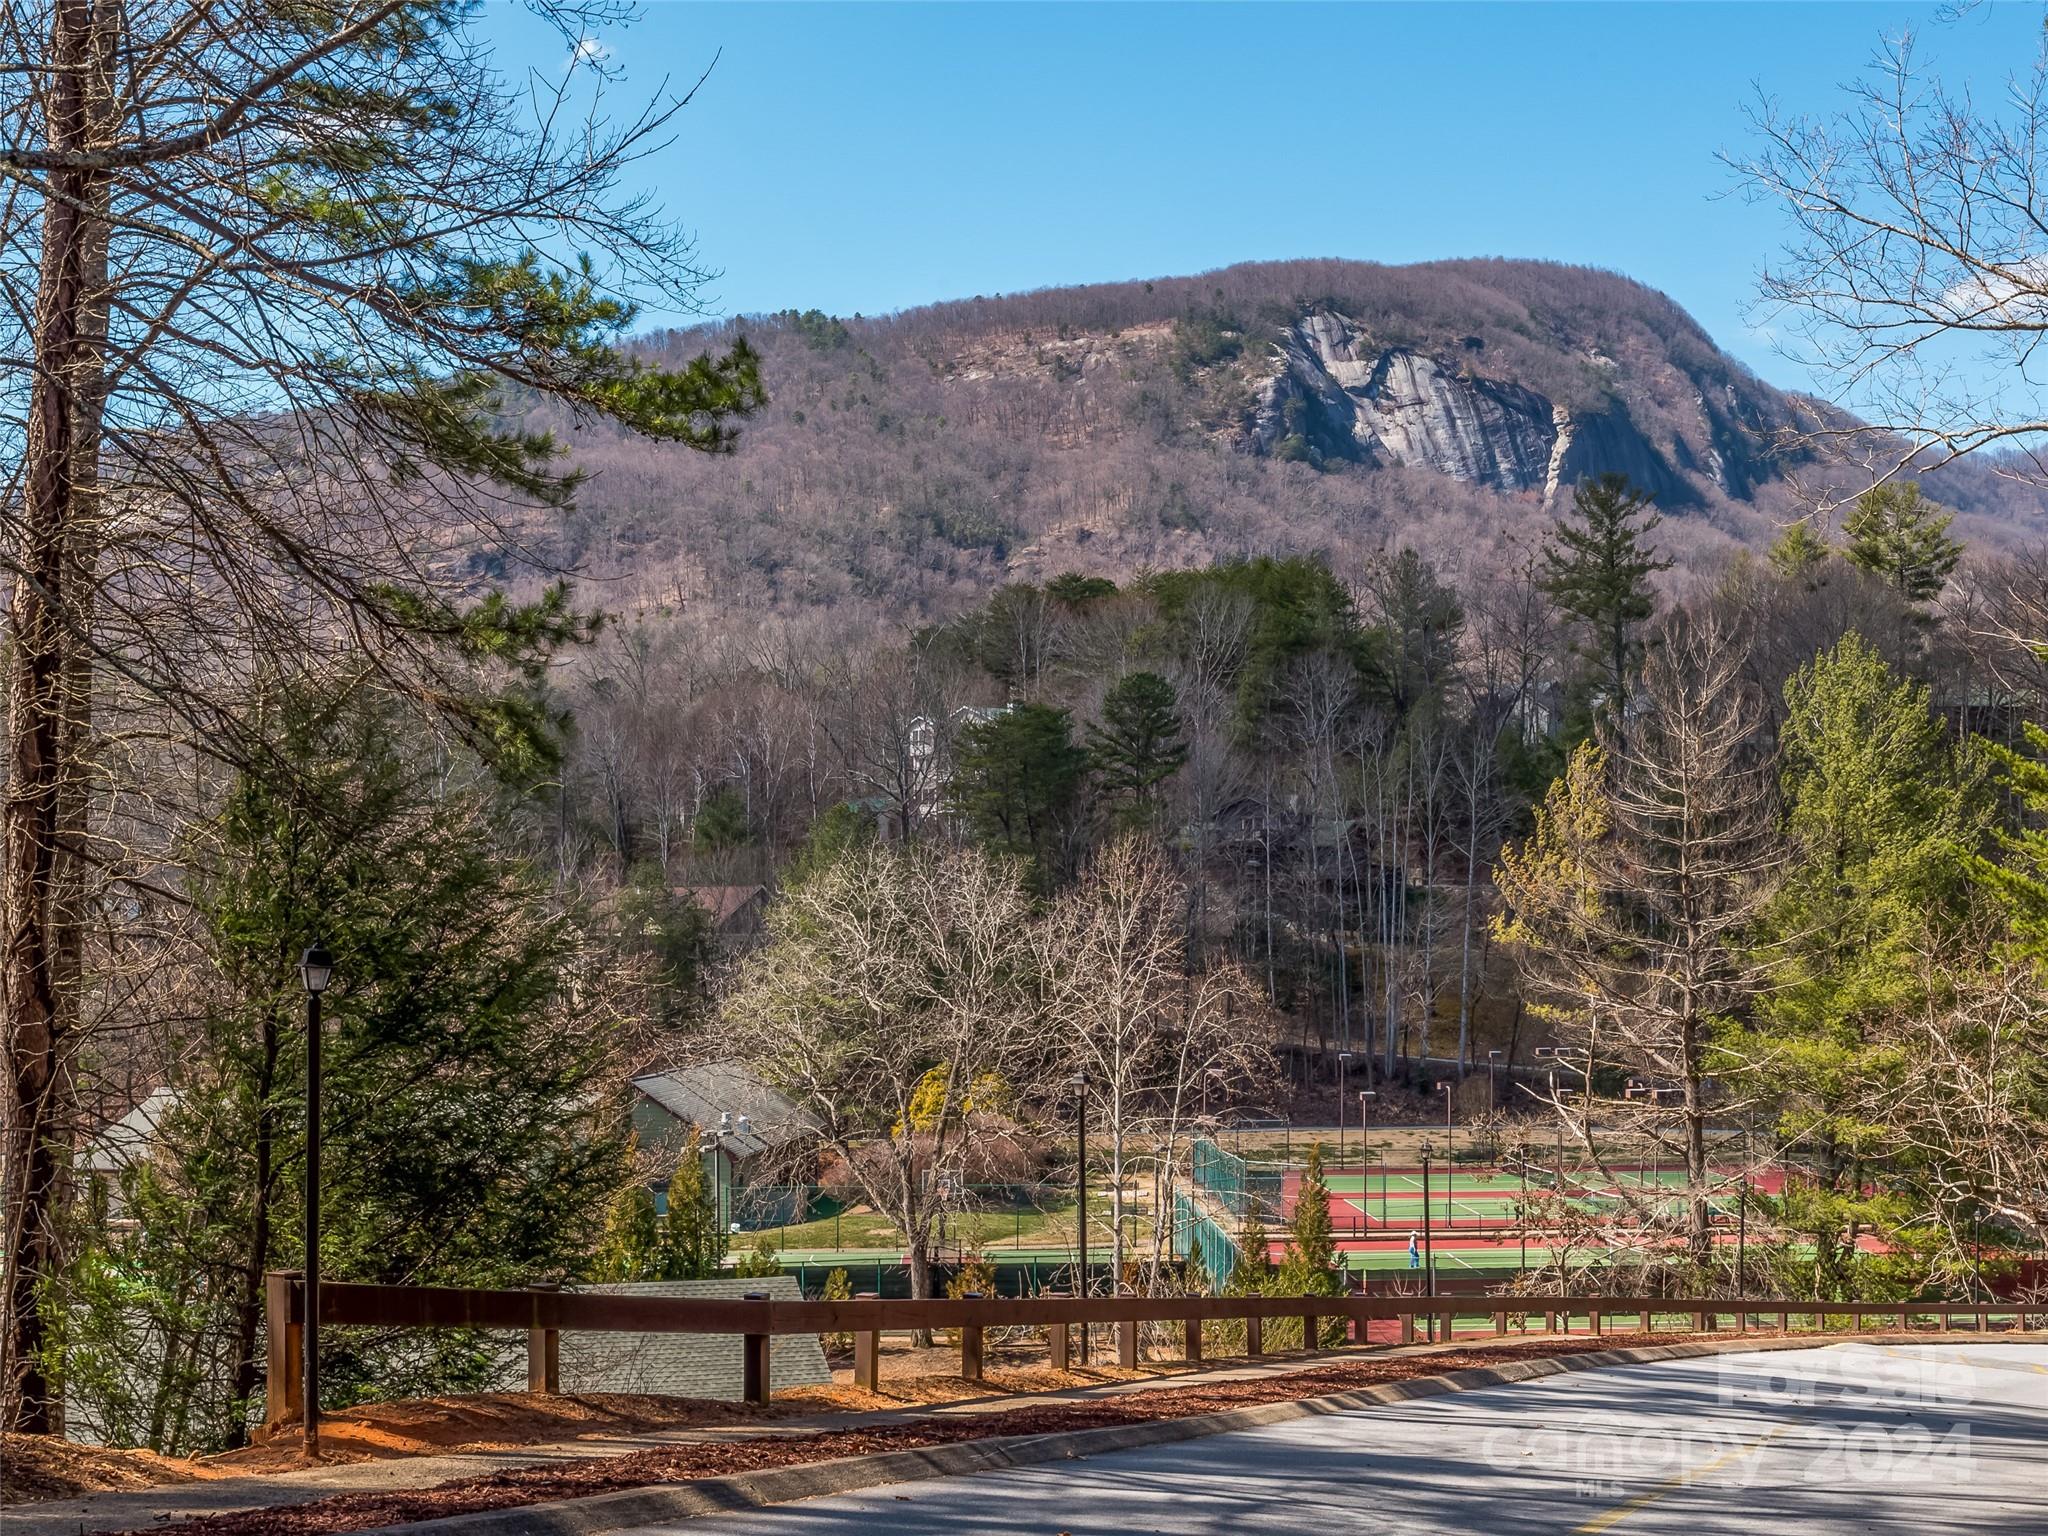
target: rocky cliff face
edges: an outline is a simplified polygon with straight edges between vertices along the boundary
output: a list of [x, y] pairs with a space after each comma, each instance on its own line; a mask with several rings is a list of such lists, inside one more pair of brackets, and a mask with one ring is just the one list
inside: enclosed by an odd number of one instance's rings
[[1503, 492], [1540, 491], [1548, 502], [1563, 487], [1593, 473], [1622, 472], [1670, 506], [1695, 502], [1698, 494], [1633, 423], [1619, 400], [1594, 410], [1573, 410], [1519, 384], [1484, 377], [1464, 360], [1448, 360], [1402, 347], [1378, 347], [1348, 317], [1318, 311], [1288, 329], [1276, 350], [1271, 373], [1258, 386], [1244, 442], [1253, 451], [1291, 457], [1428, 468], [1457, 480]]

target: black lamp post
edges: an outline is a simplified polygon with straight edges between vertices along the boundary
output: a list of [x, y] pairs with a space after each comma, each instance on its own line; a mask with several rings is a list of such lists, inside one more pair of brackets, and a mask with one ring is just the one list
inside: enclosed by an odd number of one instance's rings
[[302, 1449], [309, 1460], [319, 1456], [319, 1327], [321, 1155], [321, 997], [333, 977], [333, 956], [317, 941], [302, 954], [301, 975], [307, 998], [307, 1067], [306, 1094], [304, 1256], [302, 1356]]
[[[1086, 1167], [1086, 1103], [1087, 1077], [1081, 1073], [1075, 1073], [1066, 1080], [1066, 1086], [1074, 1092], [1076, 1105], [1077, 1143], [1077, 1242], [1078, 1274], [1075, 1292], [1077, 1298], [1085, 1298], [1090, 1292]], [[1089, 1361], [1090, 1328], [1084, 1320], [1079, 1329], [1079, 1360], [1084, 1367]]]
[[[1420, 1144], [1422, 1199], [1425, 1295], [1433, 1298], [1436, 1294], [1431, 1213], [1430, 1170], [1434, 1148], [1427, 1139]], [[1427, 1318], [1427, 1340], [1433, 1343], [1436, 1339], [1436, 1319], [1433, 1310]]]

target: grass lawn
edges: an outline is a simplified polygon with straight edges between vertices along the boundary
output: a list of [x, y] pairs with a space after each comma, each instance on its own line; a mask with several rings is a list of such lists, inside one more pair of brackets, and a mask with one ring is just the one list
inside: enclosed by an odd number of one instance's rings
[[[1075, 1204], [1070, 1200], [1045, 1207], [1023, 1203], [992, 1209], [949, 1212], [944, 1220], [942, 1247], [994, 1253], [1016, 1250], [1069, 1252], [1075, 1245]], [[764, 1236], [779, 1251], [829, 1252], [839, 1250], [900, 1253], [905, 1244], [893, 1221], [862, 1206], [799, 1224], [753, 1229], [732, 1235], [732, 1249], [745, 1252]], [[1110, 1235], [1110, 1205], [1107, 1196], [1090, 1190], [1090, 1244], [1107, 1253]], [[1124, 1229], [1133, 1244], [1150, 1241], [1153, 1225], [1150, 1213], [1135, 1215], [1127, 1209]]]

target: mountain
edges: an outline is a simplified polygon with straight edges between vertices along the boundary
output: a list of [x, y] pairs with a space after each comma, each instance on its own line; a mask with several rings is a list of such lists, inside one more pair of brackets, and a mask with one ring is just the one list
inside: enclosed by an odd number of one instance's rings
[[[1733, 360], [1670, 298], [1611, 272], [1541, 263], [1479, 259], [1394, 267], [1334, 260], [1249, 264], [1187, 278], [1063, 288], [944, 303], [871, 320], [794, 311], [653, 336], [640, 345], [650, 358], [681, 360], [742, 331], [760, 349], [773, 402], [722, 460], [587, 429], [571, 435], [576, 459], [592, 475], [573, 512], [523, 531], [545, 558], [582, 571], [607, 607], [830, 611], [843, 620], [921, 621], [957, 610], [1004, 582], [1074, 571], [1116, 577], [1262, 551], [1324, 551], [1341, 567], [1393, 543], [1415, 544], [1446, 568], [1525, 557], [1577, 479], [1616, 470], [1654, 492], [1667, 517], [1659, 539], [1684, 570], [1710, 567], [1738, 546], [1759, 546], [1800, 512], [1814, 483], [1854, 491], [1854, 472], [1783, 444], [1828, 408], [1770, 387]], [[2041, 498], [1984, 468], [1956, 467], [1929, 485], [1973, 541], [2010, 545], [2045, 525]]]

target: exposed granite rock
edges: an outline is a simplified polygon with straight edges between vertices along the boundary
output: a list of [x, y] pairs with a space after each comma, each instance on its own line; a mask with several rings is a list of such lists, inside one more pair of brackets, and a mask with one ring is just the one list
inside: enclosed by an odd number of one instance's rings
[[1274, 370], [1258, 389], [1245, 444], [1254, 451], [1323, 462], [1336, 457], [1368, 464], [1425, 467], [1459, 480], [1506, 492], [1539, 490], [1547, 500], [1586, 475], [1619, 470], [1670, 506], [1698, 501], [1695, 490], [1635, 427], [1619, 401], [1600, 411], [1576, 413], [1519, 384], [1481, 377], [1457, 365], [1405, 347], [1380, 347], [1343, 315], [1318, 310], [1288, 329], [1276, 350]]

